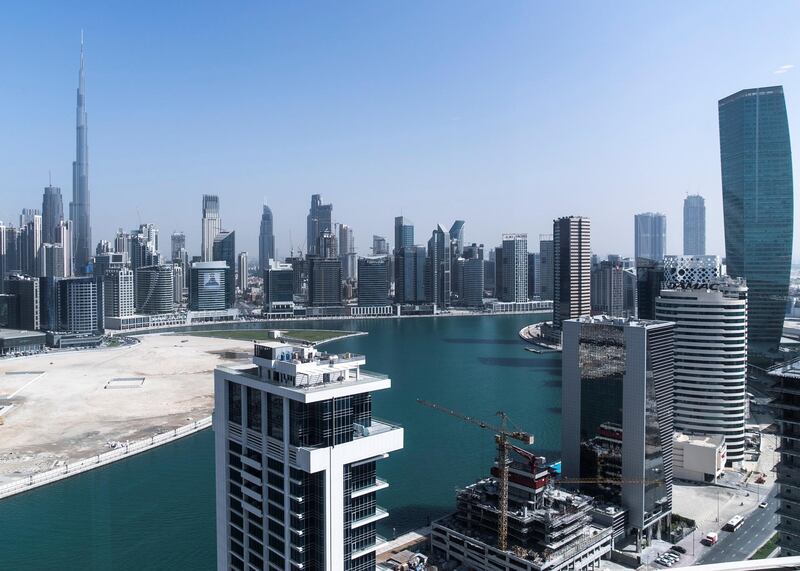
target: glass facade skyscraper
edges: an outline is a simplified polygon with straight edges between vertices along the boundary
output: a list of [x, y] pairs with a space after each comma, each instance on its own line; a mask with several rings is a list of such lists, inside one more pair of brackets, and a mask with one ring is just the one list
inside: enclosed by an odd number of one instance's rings
[[705, 227], [706, 217], [705, 201], [703, 197], [699, 195], [689, 195], [684, 199], [683, 216], [683, 255], [701, 256], [705, 255], [706, 245], [706, 231]]
[[782, 86], [742, 90], [719, 101], [719, 126], [726, 257], [728, 275], [746, 279], [749, 290], [748, 336], [750, 352], [763, 353], [777, 350], [781, 336], [789, 283], [793, 235], [793, 186], [790, 139], [786, 108]]
[[658, 262], [662, 261], [666, 252], [666, 216], [660, 213], [653, 213], [649, 212], [635, 215], [635, 257], [638, 261], [639, 258], [649, 259]]

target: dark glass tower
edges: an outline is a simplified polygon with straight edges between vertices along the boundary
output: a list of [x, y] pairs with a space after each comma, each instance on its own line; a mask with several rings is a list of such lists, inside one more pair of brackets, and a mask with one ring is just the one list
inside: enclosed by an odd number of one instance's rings
[[42, 211], [42, 242], [51, 244], [59, 242], [59, 225], [63, 220], [63, 205], [61, 192], [60, 188], [50, 185], [44, 188]]
[[81, 37], [81, 50], [79, 76], [79, 84], [77, 92], [76, 133], [76, 158], [73, 164], [73, 195], [70, 207], [70, 217], [74, 225], [74, 266], [77, 272], [81, 275], [85, 273], [87, 265], [93, 254], [90, 217], [90, 199], [88, 183], [88, 155], [87, 132], [87, 116], [85, 108], [85, 85], [83, 39]]
[[225, 262], [227, 266], [226, 273], [226, 299], [229, 307], [233, 307], [235, 299], [235, 272], [236, 264], [235, 231], [223, 231], [217, 234], [214, 240], [212, 253], [213, 261], [220, 261]]
[[793, 185], [790, 140], [786, 108], [782, 86], [743, 90], [719, 101], [719, 129], [727, 272], [732, 276], [745, 278], [749, 289], [748, 338], [751, 353], [766, 353], [777, 349], [781, 336], [789, 283], [793, 235]]
[[275, 259], [274, 233], [273, 226], [273, 215], [271, 209], [264, 203], [261, 219], [259, 238], [259, 269], [263, 272], [269, 268], [269, 260]]

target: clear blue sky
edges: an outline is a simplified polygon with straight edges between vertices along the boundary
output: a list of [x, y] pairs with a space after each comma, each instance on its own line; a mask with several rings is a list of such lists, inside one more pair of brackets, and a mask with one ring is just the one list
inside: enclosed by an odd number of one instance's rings
[[435, 224], [464, 218], [466, 240], [496, 244], [502, 232], [527, 232], [531, 243], [552, 229], [552, 218], [575, 213], [592, 217], [593, 251], [633, 254], [633, 213], [654, 210], [668, 214], [668, 253], [681, 253], [682, 200], [688, 191], [707, 198], [709, 253], [724, 254], [716, 100], [743, 88], [779, 84], [785, 87], [796, 157], [800, 151], [800, 5], [796, 2], [634, 2], [254, 2], [250, 3], [151, 2], [11, 3], [4, 7], [0, 28], [0, 101], [3, 123], [0, 145], [0, 219], [16, 222], [22, 207], [39, 207], [49, 171], [69, 202], [80, 29], [85, 29], [90, 176], [94, 239], [111, 239], [117, 227], [134, 228], [139, 219], [159, 225], [164, 247], [172, 230], [185, 230], [192, 253], [199, 253], [201, 194], [220, 194], [223, 227], [237, 231], [237, 247], [255, 254], [261, 203], [265, 197], [274, 211], [279, 255], [288, 254], [290, 231], [296, 248], [305, 243], [305, 221], [310, 195], [316, 192], [334, 203], [334, 220], [354, 226], [359, 253], [368, 253], [373, 232], [391, 237], [393, 217], [402, 212], [416, 223], [416, 242], [426, 242]]

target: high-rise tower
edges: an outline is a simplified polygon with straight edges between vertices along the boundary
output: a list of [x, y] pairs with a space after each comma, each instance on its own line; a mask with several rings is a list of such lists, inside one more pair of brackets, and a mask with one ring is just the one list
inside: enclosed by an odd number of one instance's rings
[[660, 213], [647, 212], [635, 215], [635, 259], [643, 258], [656, 261], [661, 262], [666, 252], [666, 216]]
[[701, 256], [705, 255], [706, 243], [706, 228], [705, 228], [706, 216], [705, 199], [699, 195], [690, 195], [685, 198], [683, 212], [683, 251], [684, 255], [697, 256]]
[[87, 265], [92, 256], [92, 243], [90, 213], [90, 198], [88, 182], [87, 116], [85, 106], [84, 44], [82, 34], [81, 41], [79, 80], [77, 95], [76, 134], [76, 158], [73, 164], [73, 195], [70, 207], [70, 217], [74, 225], [73, 249], [74, 255], [74, 266], [78, 274], [83, 275]]
[[259, 268], [262, 272], [270, 267], [270, 260], [275, 259], [274, 231], [273, 224], [273, 214], [268, 205], [264, 204], [261, 217], [259, 237]]
[[44, 243], [54, 243], [58, 242], [57, 236], [60, 223], [63, 221], [63, 204], [60, 188], [49, 185], [44, 188], [42, 211], [42, 239]]
[[589, 218], [577, 216], [569, 216], [554, 220], [553, 232], [554, 270], [554, 327], [559, 331], [563, 320], [572, 319], [591, 314], [591, 297], [590, 293], [591, 269], [590, 224]]
[[219, 207], [219, 197], [215, 195], [203, 195], [202, 204], [201, 252], [202, 261], [212, 261], [213, 257], [213, 252], [214, 240], [221, 230], [221, 223]]
[[756, 354], [777, 350], [781, 335], [789, 285], [793, 236], [793, 183], [790, 138], [783, 88], [777, 86], [743, 90], [718, 102], [723, 205], [727, 272], [731, 276], [745, 278], [748, 288], [748, 345]]

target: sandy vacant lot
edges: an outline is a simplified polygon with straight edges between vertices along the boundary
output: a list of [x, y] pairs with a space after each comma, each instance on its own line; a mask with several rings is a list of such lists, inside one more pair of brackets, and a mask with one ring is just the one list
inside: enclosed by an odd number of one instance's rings
[[[0, 428], [0, 484], [74, 460], [110, 450], [109, 441], [135, 440], [178, 427], [211, 414], [213, 407], [213, 369], [219, 364], [248, 361], [252, 350], [252, 342], [174, 335], [151, 335], [140, 338], [140, 343], [126, 347], [52, 353], [17, 359], [0, 361], [0, 408], [5, 407]], [[109, 381], [132, 377], [144, 377], [144, 382], [136, 381]]]

